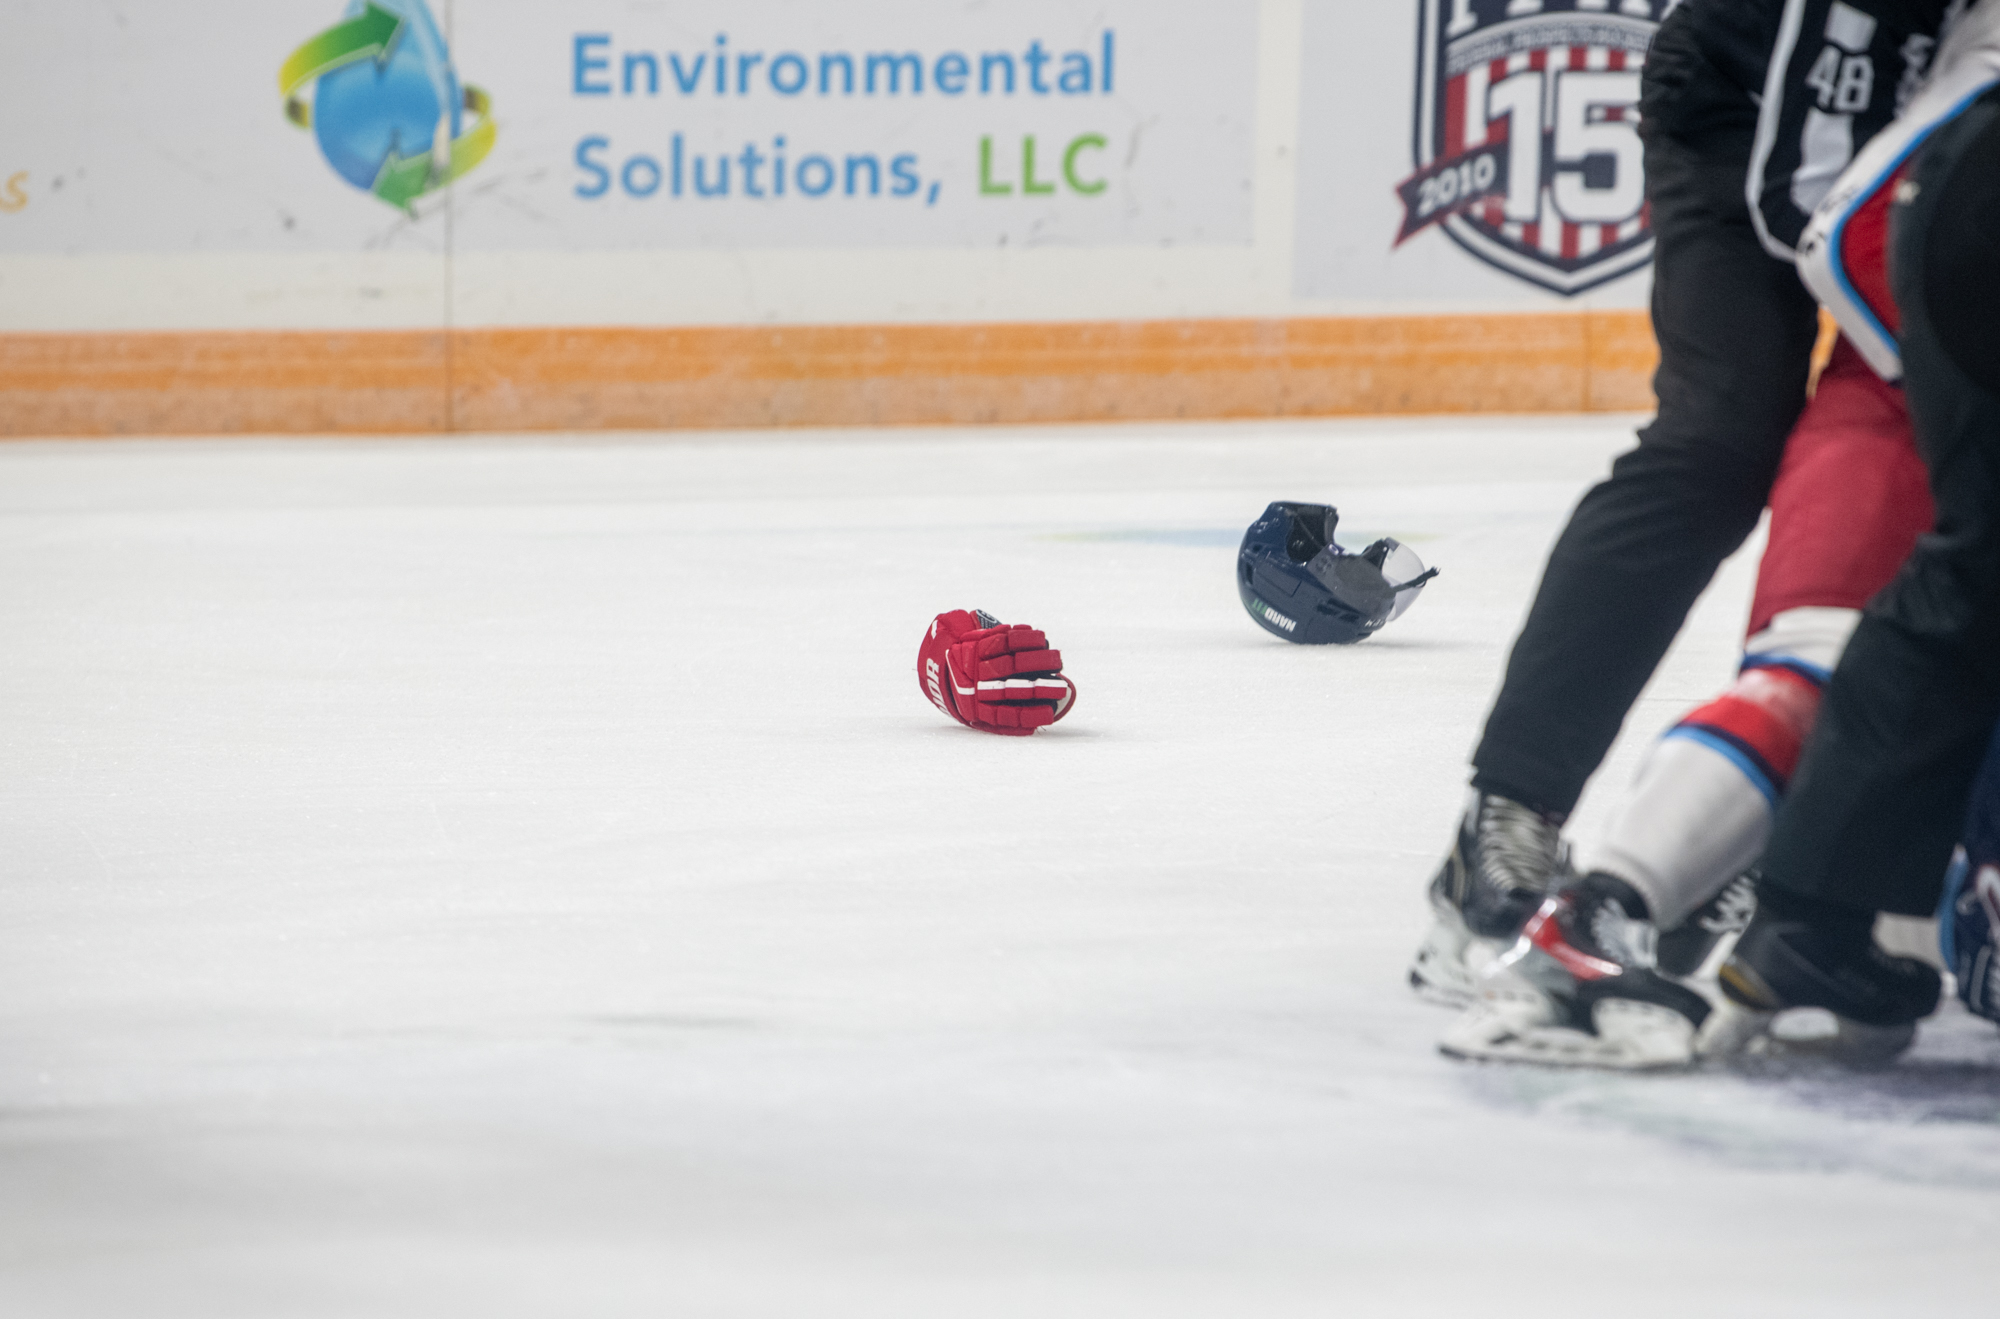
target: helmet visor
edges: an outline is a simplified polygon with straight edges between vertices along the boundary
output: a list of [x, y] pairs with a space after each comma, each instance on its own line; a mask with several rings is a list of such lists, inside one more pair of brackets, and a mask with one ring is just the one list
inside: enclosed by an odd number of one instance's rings
[[1337, 603], [1352, 614], [1357, 622], [1371, 632], [1402, 615], [1437, 570], [1426, 568], [1415, 553], [1393, 539], [1376, 540], [1358, 555], [1331, 545], [1314, 557], [1307, 568], [1327, 589]]
[[1389, 614], [1389, 621], [1399, 618], [1414, 602], [1429, 579], [1437, 574], [1435, 569], [1427, 569], [1417, 554], [1408, 547], [1392, 539], [1383, 539], [1363, 555], [1373, 561], [1376, 547], [1386, 547], [1379, 565], [1389, 587], [1395, 594], [1395, 602]]

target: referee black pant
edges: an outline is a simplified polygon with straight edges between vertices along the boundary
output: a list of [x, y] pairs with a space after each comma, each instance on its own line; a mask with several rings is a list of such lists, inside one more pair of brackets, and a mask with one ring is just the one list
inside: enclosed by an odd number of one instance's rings
[[[1770, 257], [1756, 238], [1745, 194], [1755, 109], [1704, 63], [1678, 50], [1665, 28], [1647, 65], [1645, 164], [1656, 246], [1651, 312], [1662, 358], [1655, 379], [1659, 415], [1575, 509], [1550, 558], [1474, 758], [1475, 786], [1566, 816], [1611, 745], [1627, 712], [1721, 562], [1745, 541], [1765, 507], [1786, 440], [1803, 406], [1818, 312], [1790, 262]], [[1743, 122], [1685, 138], [1658, 130], [1676, 98], [1713, 100], [1725, 93], [1745, 100]]]

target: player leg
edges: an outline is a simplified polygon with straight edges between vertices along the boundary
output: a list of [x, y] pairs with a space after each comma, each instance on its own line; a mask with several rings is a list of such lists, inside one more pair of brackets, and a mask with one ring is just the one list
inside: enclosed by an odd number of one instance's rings
[[[1411, 983], [1431, 998], [1463, 1003], [1470, 997], [1473, 970], [1512, 939], [1560, 867], [1559, 828], [1616, 735], [1625, 714], [1721, 561], [1744, 541], [1762, 512], [1788, 434], [1802, 406], [1817, 313], [1789, 264], [1767, 255], [1754, 232], [1743, 190], [1757, 110], [1704, 57], [1678, 14], [1663, 24], [1647, 63], [1643, 95], [1648, 191], [1656, 237], [1653, 320], [1662, 355], [1655, 382], [1660, 412], [1604, 482], [1585, 494], [1553, 551], [1474, 759], [1473, 790], [1450, 852], [1430, 888], [1436, 922], [1411, 968]], [[1742, 102], [1738, 119], [1715, 114], [1732, 96]]]
[[1730, 1000], [1756, 1015], [1801, 1005], [1825, 1008], [1890, 1050], [1906, 1042], [1937, 1000], [1938, 977], [1925, 966], [1885, 955], [1870, 936], [1876, 911], [1925, 915], [1934, 909], [1974, 776], [2000, 709], [2000, 362], [1990, 325], [2000, 286], [2000, 93], [1989, 92], [1935, 131], [1894, 198], [1891, 263], [1907, 392], [1938, 510], [1936, 527], [1865, 616], [1828, 688], [1819, 729], [1800, 766], [1794, 791], [1779, 812], [1763, 863], [1758, 914], [1721, 973]]
[[1692, 1060], [1696, 1033], [1710, 1009], [1687, 985], [1724, 931], [1741, 928], [1752, 900], [1742, 874], [1762, 849], [1776, 808], [1813, 724], [1824, 684], [1868, 600], [1890, 579], [1932, 517], [1930, 501], [1899, 390], [1883, 383], [1843, 341], [1788, 444], [1771, 500], [1772, 520], [1740, 676], [1728, 692], [1687, 715], [1653, 747], [1583, 878], [1560, 885], [1528, 924], [1525, 938], [1482, 983], [1480, 1002], [1444, 1036], [1444, 1051], [1459, 1056], [1617, 1067], [1680, 1065]]
[[1901, 391], [1881, 381], [1842, 338], [1789, 444], [1771, 498], [1771, 527], [1759, 574], [1740, 674], [1730, 691], [1686, 716], [1653, 748], [1592, 861], [1595, 868], [1623, 878], [1643, 896], [1650, 916], [1663, 931], [1676, 928], [1757, 859], [1817, 714], [1821, 693], [1867, 603], [1891, 580], [1935, 515]]
[[1604, 482], [1587, 492], [1554, 548], [1474, 758], [1474, 784], [1565, 817], [1614, 739], [1625, 715], [1720, 563], [1746, 540], [1765, 507], [1788, 435], [1801, 411], [1818, 315], [1791, 266], [1767, 256], [1755, 238], [1741, 194], [1743, 159], [1737, 152], [1654, 137], [1648, 144], [1658, 244], [1653, 318], [1661, 349], [1658, 416]]

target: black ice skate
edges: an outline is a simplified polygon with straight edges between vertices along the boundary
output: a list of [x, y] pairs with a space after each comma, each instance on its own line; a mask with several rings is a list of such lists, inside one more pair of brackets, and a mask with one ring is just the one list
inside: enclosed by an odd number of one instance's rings
[[1527, 923], [1518, 942], [1479, 981], [1479, 997], [1440, 1039], [1440, 1051], [1451, 1057], [1632, 1070], [1684, 1067], [1695, 1061], [1697, 1037], [1712, 1008], [1701, 995], [1659, 972], [1657, 965], [1658, 932], [1645, 915], [1645, 903], [1627, 883], [1604, 873], [1593, 873], [1550, 894]]
[[[1765, 889], [1759, 893], [1759, 910], [1718, 972], [1725, 1006], [1704, 1034], [1704, 1053], [1816, 1054], [1859, 1066], [1886, 1065], [1913, 1043], [1917, 1022], [1936, 1010], [1942, 982], [1937, 970], [1917, 959], [1889, 955], [1874, 942], [1872, 915]], [[1788, 1030], [1784, 1015], [1799, 1009], [1819, 1009], [1820, 1030]]]
[[1415, 955], [1408, 975], [1413, 989], [1425, 999], [1448, 1006], [1463, 1006], [1473, 999], [1476, 976], [1514, 941], [1524, 923], [1536, 910], [1565, 863], [1559, 821], [1503, 796], [1474, 793], [1461, 820], [1451, 850], [1428, 889], [1435, 923]]
[[1715, 977], [1715, 969], [1731, 950], [1756, 911], [1754, 870], [1738, 876], [1678, 926], [1660, 931], [1658, 939], [1657, 970], [1680, 981], [1701, 979], [1705, 996]]

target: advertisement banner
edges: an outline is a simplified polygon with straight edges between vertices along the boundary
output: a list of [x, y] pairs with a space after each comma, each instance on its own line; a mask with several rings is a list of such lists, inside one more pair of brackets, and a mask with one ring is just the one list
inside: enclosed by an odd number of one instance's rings
[[505, 86], [532, 89], [533, 104], [496, 151], [494, 182], [471, 188], [464, 211], [464, 241], [485, 247], [759, 246], [1246, 243], [1250, 234], [1256, 24], [1223, 8], [1106, 0], [1085, 7], [1054, 0], [1018, 0], [1010, 5], [716, 0], [666, 7], [629, 0], [587, 0], [562, 6], [515, 5], [504, 26], [461, 18], [463, 48]]
[[0, 252], [439, 249], [450, 208], [454, 251], [1243, 244], [1251, 238], [1258, 33], [1254, 12], [1136, 0], [830, 4], [798, 0], [579, 0], [559, 6], [528, 0], [217, 0], [193, 10], [6, 2], [9, 77], [0, 79], [0, 118], [23, 159], [0, 160], [0, 198], [21, 215], [0, 231]]
[[1654, 348], [1644, 313], [1652, 239], [1634, 113], [1639, 67], [1667, 0], [847, 0], [213, 0], [194, 6], [0, 0], [0, 434], [198, 433], [942, 423], [1384, 411], [1646, 407]]
[[[1299, 234], [1295, 284], [1300, 296], [1319, 298], [1472, 299], [1482, 303], [1537, 305], [1536, 290], [1564, 299], [1598, 290], [1609, 305], [1642, 305], [1649, 266], [1653, 248], [1637, 112], [1641, 67], [1659, 21], [1676, 0], [1414, 0], [1360, 10], [1335, 0], [1312, 0], [1303, 35], [1307, 73], [1301, 97]], [[1316, 77], [1315, 72], [1350, 65], [1357, 46], [1395, 53], [1395, 63], [1367, 82]], [[1353, 125], [1365, 118], [1395, 122], [1401, 131], [1357, 135]]]

